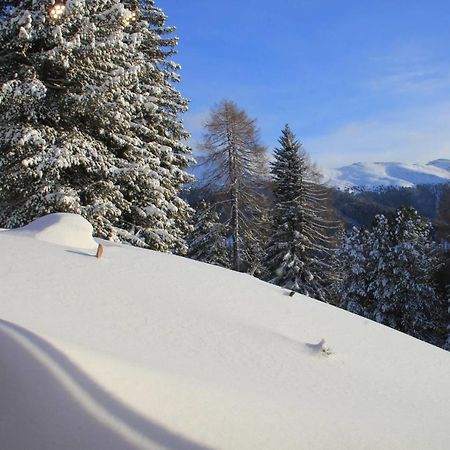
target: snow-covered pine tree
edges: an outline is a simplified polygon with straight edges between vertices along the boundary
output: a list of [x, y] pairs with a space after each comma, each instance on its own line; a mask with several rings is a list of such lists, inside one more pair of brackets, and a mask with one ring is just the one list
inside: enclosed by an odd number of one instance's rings
[[178, 115], [187, 109], [187, 103], [172, 84], [178, 80], [178, 66], [171, 61], [178, 40], [169, 34], [174, 30], [165, 25], [166, 17], [152, 0], [20, 0], [12, 2], [3, 9], [0, 30], [0, 227], [14, 228], [25, 224], [35, 218], [56, 211], [80, 213], [93, 224], [96, 235], [162, 251], [184, 252], [186, 248], [184, 237], [191, 209], [178, 195], [181, 188], [190, 178], [184, 171], [190, 160], [190, 149], [183, 143], [187, 136]]
[[369, 292], [370, 276], [368, 269], [368, 260], [369, 250], [368, 245], [369, 237], [369, 233], [366, 229], [353, 227], [343, 238], [341, 247], [337, 252], [336, 260], [339, 265], [340, 280], [336, 284], [336, 289], [339, 300], [339, 306], [353, 313], [369, 318], [373, 317], [373, 300]]
[[389, 303], [377, 305], [383, 312], [384, 322], [399, 330], [426, 341], [436, 343], [435, 332], [437, 325], [433, 320], [433, 313], [438, 305], [438, 300], [435, 286], [433, 280], [433, 275], [436, 271], [438, 261], [435, 247], [431, 237], [432, 226], [430, 222], [420, 216], [414, 208], [403, 208], [398, 210], [391, 222], [392, 245], [389, 259], [392, 265], [389, 283], [392, 287], [392, 294]]
[[208, 263], [224, 267], [230, 267], [230, 256], [226, 244], [226, 227], [219, 220], [219, 216], [212, 206], [203, 200], [197, 207], [193, 219], [193, 230], [189, 236], [188, 241], [189, 248], [188, 253], [189, 258]]
[[233, 101], [224, 101], [214, 108], [209, 119], [205, 125], [205, 132], [201, 148], [205, 155], [203, 162], [205, 169], [203, 187], [211, 193], [220, 205], [225, 224], [228, 226], [232, 248], [231, 267], [235, 271], [251, 270], [259, 239], [256, 225], [259, 221], [263, 212], [264, 198], [262, 194], [264, 178], [267, 174], [266, 157], [266, 149], [260, 143], [255, 120], [250, 118], [245, 111], [241, 109]]
[[330, 257], [332, 253], [326, 231], [330, 227], [321, 216], [326, 212], [326, 196], [311, 179], [313, 174], [306, 155], [287, 124], [279, 141], [280, 146], [274, 151], [274, 161], [271, 165], [271, 170], [273, 181], [274, 206], [273, 229], [267, 248], [267, 254], [266, 265], [270, 282], [291, 290], [323, 300], [327, 300], [327, 286], [329, 282], [331, 270]]
[[368, 297], [373, 304], [371, 314], [363, 314], [367, 317], [428, 342], [435, 342], [434, 331], [433, 312], [437, 304], [436, 294], [432, 279], [437, 263], [431, 238], [431, 224], [419, 216], [414, 208], [402, 208], [396, 212], [395, 216], [389, 220], [383, 215], [377, 215], [367, 242], [369, 250], [366, 262], [365, 276], [369, 278]]
[[[387, 323], [387, 316], [385, 315], [391, 306], [393, 291], [394, 287], [391, 281], [392, 270], [396, 263], [391, 260], [391, 253], [392, 239], [390, 226], [388, 218], [382, 214], [378, 214], [375, 218], [370, 231], [367, 236], [367, 252], [365, 274], [367, 284], [367, 296], [371, 305], [367, 317], [382, 323]], [[393, 324], [389, 325], [395, 328]]]

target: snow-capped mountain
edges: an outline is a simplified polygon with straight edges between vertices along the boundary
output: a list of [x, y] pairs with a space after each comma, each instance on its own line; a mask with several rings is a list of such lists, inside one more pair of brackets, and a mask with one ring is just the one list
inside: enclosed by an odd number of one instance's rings
[[383, 162], [365, 163], [357, 163], [336, 169], [326, 170], [324, 174], [326, 182], [330, 185], [340, 188], [365, 187], [370, 189], [379, 186], [388, 186], [411, 187], [421, 184], [440, 184], [450, 182], [450, 159], [438, 159], [425, 164]]
[[102, 258], [95, 258], [96, 246], [90, 224], [76, 215], [58, 214], [44, 217], [23, 230], [0, 231], [0, 448], [7, 450], [88, 450], [162, 450], [253, 449], [264, 450], [333, 449], [337, 450], [384, 449], [435, 450], [448, 448], [450, 415], [450, 353], [371, 321], [301, 295], [289, 296], [287, 291], [243, 274], [179, 257], [101, 241], [105, 247]]

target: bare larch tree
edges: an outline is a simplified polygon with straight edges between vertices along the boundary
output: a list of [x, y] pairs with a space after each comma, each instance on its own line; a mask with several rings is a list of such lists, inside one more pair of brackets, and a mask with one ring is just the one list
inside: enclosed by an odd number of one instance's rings
[[229, 229], [230, 241], [232, 248], [232, 257], [231, 266], [235, 271], [251, 270], [252, 257], [255, 253], [254, 249], [258, 244], [258, 236], [256, 224], [263, 213], [264, 199], [262, 193], [264, 183], [268, 176], [268, 167], [266, 153], [266, 148], [261, 145], [255, 119], [250, 119], [245, 111], [239, 108], [234, 102], [225, 100], [213, 109], [209, 119], [205, 125], [205, 131], [201, 148], [205, 155], [202, 163], [205, 167], [204, 182], [204, 188], [213, 193], [216, 200], [216, 205], [224, 217]]

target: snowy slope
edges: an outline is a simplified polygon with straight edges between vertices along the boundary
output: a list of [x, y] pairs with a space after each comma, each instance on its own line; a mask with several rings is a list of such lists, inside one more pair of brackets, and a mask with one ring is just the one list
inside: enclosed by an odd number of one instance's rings
[[379, 162], [369, 163], [357, 163], [337, 169], [333, 169], [326, 171], [325, 176], [327, 183], [333, 186], [341, 188], [358, 187], [364, 187], [371, 188], [379, 186], [393, 186], [412, 187], [419, 184], [438, 184], [450, 182], [450, 160], [444, 159], [440, 159], [424, 164], [390, 163]]
[[[1, 231], [0, 236], [0, 447], [5, 450], [240, 449], [347, 449], [443, 449], [449, 447], [450, 399], [450, 354], [395, 331], [298, 294], [291, 298], [283, 290], [242, 274], [164, 254], [106, 243], [104, 257], [96, 260], [85, 221], [70, 215], [43, 220], [34, 225], [34, 235], [28, 231]], [[77, 221], [84, 230], [68, 246], [65, 240]], [[323, 338], [333, 354], [325, 356], [318, 342]]]

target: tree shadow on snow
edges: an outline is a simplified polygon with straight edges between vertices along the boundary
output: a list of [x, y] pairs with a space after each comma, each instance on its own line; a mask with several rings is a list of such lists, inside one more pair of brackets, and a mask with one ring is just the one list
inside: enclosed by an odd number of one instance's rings
[[32, 449], [37, 450], [78, 450], [82, 449], [99, 450], [165, 449], [170, 450], [207, 450], [208, 448], [173, 432], [132, 410], [103, 389], [78, 368], [63, 354], [49, 343], [33, 333], [21, 327], [6, 321], [0, 320], [0, 425], [1, 447], [10, 450]]

